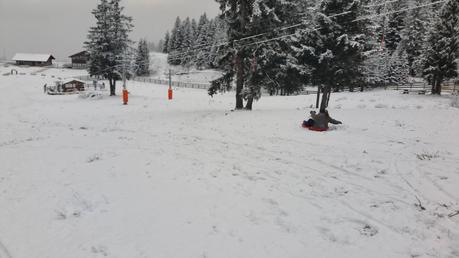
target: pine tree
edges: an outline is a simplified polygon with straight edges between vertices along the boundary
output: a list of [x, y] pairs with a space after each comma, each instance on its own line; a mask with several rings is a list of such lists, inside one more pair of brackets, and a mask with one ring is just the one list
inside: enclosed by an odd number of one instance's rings
[[210, 47], [214, 39], [215, 31], [214, 21], [207, 21], [207, 23], [203, 24], [200, 31], [199, 35], [195, 43], [198, 47], [196, 53], [196, 62], [195, 64], [198, 69], [208, 68], [210, 63], [210, 56], [212, 55], [212, 51]]
[[128, 36], [133, 27], [132, 22], [132, 18], [122, 14], [124, 8], [120, 6], [120, 0], [101, 0], [97, 7], [92, 12], [96, 19], [96, 25], [90, 28], [88, 35], [88, 41], [85, 42], [85, 47], [90, 55], [88, 68], [90, 75], [94, 76], [99, 75], [109, 80], [110, 88], [110, 95], [115, 95], [116, 85], [116, 81], [120, 79], [119, 72], [119, 62], [124, 56], [126, 50], [131, 42]]
[[205, 62], [206, 68], [218, 69], [218, 65], [217, 58], [222, 52], [221, 44], [228, 41], [226, 32], [228, 31], [226, 23], [218, 17], [210, 21], [207, 33], [207, 42], [212, 45], [207, 45], [206, 50], [207, 50]]
[[[390, 54], [396, 51], [399, 45], [402, 40], [402, 31], [405, 27], [406, 13], [404, 12], [397, 12], [389, 15], [388, 18], [387, 25], [384, 32], [385, 46], [390, 52]], [[392, 8], [383, 11], [393, 12], [402, 9], [407, 9], [408, 5], [407, 1], [400, 1], [392, 4]]]
[[170, 35], [169, 31], [167, 31], [164, 39], [163, 47], [161, 51], [164, 53], [169, 53], [169, 47]]
[[458, 76], [457, 69], [457, 62], [459, 47], [459, 0], [448, 0], [442, 8], [429, 35], [428, 45], [424, 55], [425, 62], [424, 77], [432, 86], [432, 94], [436, 94], [440, 95], [442, 90], [442, 84], [444, 80]]
[[[410, 75], [414, 77], [422, 74], [422, 63], [420, 62], [425, 40], [427, 35], [427, 25], [429, 21], [428, 13], [429, 9], [427, 8], [418, 8], [408, 11], [406, 16], [404, 29], [402, 31], [402, 37], [401, 44], [406, 52]], [[410, 7], [418, 6], [426, 3], [426, 0], [411, 0], [408, 5]]]
[[182, 44], [183, 39], [182, 24], [180, 17], [177, 17], [173, 28], [171, 34], [169, 42], [169, 46], [168, 48], [169, 50], [168, 63], [174, 65], [178, 65], [181, 63], [180, 58], [177, 53], [180, 51], [180, 48]]
[[[279, 91], [283, 94], [288, 95], [301, 90], [307, 79], [305, 72], [306, 68], [298, 63], [291, 46], [294, 43], [290, 37], [280, 38], [280, 39], [267, 42], [266, 44], [254, 45], [254, 49], [250, 58], [250, 64], [247, 64], [250, 68], [245, 88], [243, 92], [244, 98], [247, 99], [246, 109], [252, 109], [253, 100], [261, 97], [261, 87], [267, 88], [269, 92]], [[299, 11], [301, 1], [260, 0], [255, 2], [254, 9], [254, 14], [252, 18], [249, 27], [251, 34], [258, 34], [261, 32], [268, 32], [262, 37], [256, 39], [260, 41], [279, 36], [279, 32], [271, 30], [271, 33], [269, 28], [287, 26], [293, 24], [298, 24], [302, 19], [301, 15], [296, 15]], [[283, 31], [283, 33], [293, 33], [295, 29]]]
[[[245, 65], [248, 61], [249, 53], [246, 49], [240, 47], [235, 50], [232, 50], [231, 46], [226, 49], [222, 57], [219, 61], [219, 66], [224, 69], [224, 73], [222, 77], [212, 81], [209, 93], [211, 96], [220, 91], [225, 91], [231, 89], [233, 78], [236, 77], [236, 92], [235, 96], [236, 100], [236, 105], [235, 109], [239, 110], [244, 108], [243, 92], [247, 69]], [[220, 5], [220, 10], [222, 11], [221, 18], [227, 22], [228, 26], [228, 40], [231, 42], [249, 36], [248, 26], [253, 12], [253, 5], [255, 0], [216, 0]]]
[[[324, 113], [329, 101], [331, 90], [346, 86], [353, 87], [361, 84], [364, 78], [363, 77], [362, 67], [364, 59], [364, 51], [366, 48], [366, 26], [365, 22], [352, 22], [359, 16], [360, 10], [360, 1], [348, 0], [323, 0], [318, 8], [316, 17], [314, 22], [317, 27], [313, 29], [306, 29], [301, 32], [302, 36], [302, 47], [299, 52], [300, 61], [312, 68], [311, 74], [313, 82], [322, 86], [323, 92], [320, 111]], [[342, 14], [338, 16], [330, 17], [337, 14]]]
[[198, 33], [198, 25], [195, 19], [193, 18], [191, 21], [192, 39], [191, 37], [192, 45], [193, 45], [196, 40]]
[[138, 46], [136, 58], [135, 62], [136, 66], [136, 75], [139, 76], [148, 76], [149, 74], [149, 51], [148, 49], [146, 40], [142, 39], [138, 42]]
[[203, 27], [207, 25], [209, 22], [208, 18], [207, 17], [206, 13], [202, 14], [204, 15], [201, 15], [198, 23], [197, 32], [196, 40], [198, 40], [199, 36], [200, 36], [202, 32], [203, 34]]
[[194, 42], [194, 34], [191, 21], [189, 17], [187, 17], [182, 25], [182, 29], [183, 35], [179, 50], [182, 54], [183, 58], [179, 61], [182, 66], [186, 66], [188, 67], [190, 66], [193, 59], [192, 55], [193, 55], [192, 47]]

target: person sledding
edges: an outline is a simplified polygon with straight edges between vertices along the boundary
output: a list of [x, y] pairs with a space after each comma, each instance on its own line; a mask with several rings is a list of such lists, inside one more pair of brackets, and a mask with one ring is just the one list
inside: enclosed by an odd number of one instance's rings
[[307, 120], [303, 121], [302, 127], [303, 125], [303, 127], [313, 131], [327, 131], [329, 128], [329, 123], [337, 125], [342, 124], [342, 122], [331, 118], [327, 110], [325, 110], [325, 111], [318, 114], [314, 111], [310, 111], [311, 118]]

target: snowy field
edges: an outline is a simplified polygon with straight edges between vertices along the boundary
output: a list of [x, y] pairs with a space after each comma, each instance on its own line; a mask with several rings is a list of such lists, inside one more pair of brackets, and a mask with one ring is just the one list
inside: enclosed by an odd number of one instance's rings
[[221, 76], [221, 72], [216, 71], [208, 69], [204, 70], [198, 70], [194, 68], [187, 69], [181, 66], [172, 66], [167, 63], [167, 54], [160, 53], [154, 52], [150, 52], [150, 64], [151, 78], [165, 80], [169, 80], [169, 68], [172, 72], [172, 80], [175, 81], [190, 83], [199, 83], [210, 84], [209, 82], [218, 78]]
[[[263, 97], [252, 112], [230, 112], [235, 102], [232, 93], [211, 98], [203, 90], [175, 89], [173, 101], [167, 101], [167, 87], [140, 83], [129, 83], [130, 101], [128, 106], [122, 106], [120, 96], [86, 99], [75, 96], [49, 96], [43, 94], [43, 85], [55, 81], [49, 77], [26, 75], [0, 76], [0, 258], [156, 257], [161, 258], [364, 258], [459, 257], [459, 216], [448, 217], [459, 209], [459, 109], [453, 108], [449, 97], [406, 95], [393, 91], [378, 91], [363, 93], [332, 94], [330, 113], [345, 124], [325, 133], [316, 133], [302, 129], [300, 125], [315, 101], [314, 96]], [[71, 76], [72, 71], [65, 71], [62, 76]], [[9, 70], [1, 67], [2, 74]]]

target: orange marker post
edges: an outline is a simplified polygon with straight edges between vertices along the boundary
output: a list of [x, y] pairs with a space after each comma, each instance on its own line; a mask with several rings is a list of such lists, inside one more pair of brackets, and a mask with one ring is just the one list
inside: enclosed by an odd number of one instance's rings
[[173, 99], [173, 92], [172, 88], [169, 88], [168, 91], [168, 99], [171, 100]]
[[169, 70], [169, 84], [168, 95], [168, 99], [171, 100], [173, 99], [173, 94], [172, 85], [171, 74], [171, 70]]
[[123, 104], [126, 105], [128, 104], [128, 93], [127, 89], [123, 89]]

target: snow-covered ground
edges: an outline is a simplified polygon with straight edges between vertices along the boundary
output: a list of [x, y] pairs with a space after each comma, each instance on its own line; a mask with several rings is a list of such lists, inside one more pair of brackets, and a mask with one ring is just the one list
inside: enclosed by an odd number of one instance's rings
[[[140, 83], [129, 83], [130, 101], [128, 106], [122, 106], [120, 97], [86, 99], [75, 96], [49, 96], [43, 94], [42, 84], [54, 82], [54, 78], [28, 75], [0, 77], [0, 258], [158, 257], [171, 258], [270, 258], [339, 257], [360, 258], [459, 257], [459, 216], [448, 216], [459, 209], [459, 109], [451, 107], [449, 97], [405, 95], [392, 91], [333, 94], [330, 113], [345, 124], [325, 133], [316, 133], [300, 128], [300, 121], [307, 117], [315, 96], [263, 97], [252, 112], [230, 112], [235, 102], [232, 93], [209, 98], [204, 90], [174, 89], [174, 101], [167, 101], [167, 87]], [[66, 76], [72, 76], [73, 71], [65, 71]], [[9, 69], [0, 67], [1, 74]]]
[[167, 62], [167, 54], [160, 53], [154, 52], [150, 52], [150, 69], [152, 73], [150, 77], [155, 79], [168, 80], [169, 68], [172, 72], [172, 80], [175, 81], [190, 83], [207, 83], [220, 77], [221, 76], [221, 72], [214, 70], [209, 69], [203, 70], [198, 70], [194, 68], [187, 69], [183, 67], [179, 66], [170, 66]]

